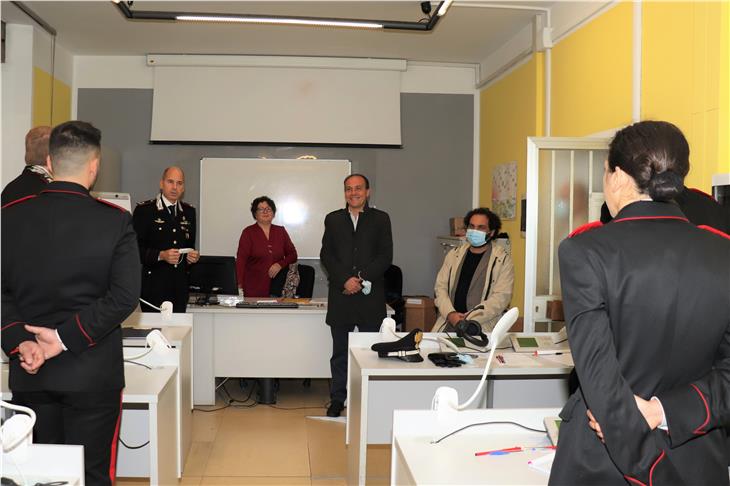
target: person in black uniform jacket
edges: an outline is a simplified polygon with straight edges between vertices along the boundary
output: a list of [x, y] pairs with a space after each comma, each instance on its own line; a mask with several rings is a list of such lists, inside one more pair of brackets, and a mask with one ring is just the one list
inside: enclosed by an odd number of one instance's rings
[[[719, 230], [725, 233], [730, 233], [730, 209], [722, 206], [710, 195], [699, 190], [690, 188], [683, 186], [683, 190], [673, 199], [690, 222], [696, 225], [705, 225]], [[601, 216], [600, 220], [603, 224], [610, 222], [612, 218], [605, 202], [601, 209]]]
[[377, 332], [386, 313], [384, 273], [391, 265], [393, 253], [391, 226], [388, 214], [368, 205], [370, 190], [368, 178], [360, 174], [352, 174], [344, 180], [346, 208], [331, 212], [326, 217], [320, 259], [328, 275], [328, 306], [326, 322], [330, 327], [333, 341], [333, 353], [330, 361], [332, 377], [330, 406], [327, 411], [328, 416], [335, 417], [340, 415], [346, 398], [348, 335], [356, 326], [360, 332]]
[[580, 228], [560, 244], [559, 257], [563, 299], [568, 335], [580, 386], [563, 408], [559, 442], [549, 484], [729, 484], [723, 426], [730, 411], [730, 237], [714, 228], [692, 225], [676, 204], [669, 202], [683, 190], [683, 179], [688, 169], [689, 146], [679, 129], [667, 122], [641, 122], [620, 130], [611, 143], [604, 173], [604, 191], [613, 220], [604, 226], [599, 221]]
[[[156, 198], [139, 203], [134, 210], [133, 219], [138, 238], [140, 256], [142, 264], [142, 299], [159, 308], [163, 301], [172, 301], [174, 312], [185, 312], [188, 299], [188, 277], [189, 265], [196, 263], [199, 258], [199, 252], [195, 250], [183, 255], [178, 250], [185, 248], [194, 249], [196, 233], [196, 208], [180, 200], [184, 192], [184, 172], [178, 167], [170, 167], [164, 170], [160, 184], [160, 192]], [[151, 307], [142, 302], [142, 311], [157, 311]]]
[[139, 257], [131, 216], [123, 209], [91, 197], [88, 190], [95, 180], [99, 166], [101, 132], [86, 122], [71, 121], [57, 126], [50, 135], [50, 158], [56, 179], [37, 196], [27, 196], [5, 206], [2, 211], [2, 347], [10, 359], [9, 383], [14, 402], [31, 407], [38, 414], [34, 430], [35, 442], [84, 445], [86, 485], [113, 484], [115, 476], [116, 447], [121, 413], [121, 394], [124, 384], [121, 323], [136, 308], [140, 282]]
[[3, 206], [20, 198], [30, 195], [38, 194], [52, 179], [48, 162], [48, 146], [51, 127], [45, 126], [39, 126], [30, 130], [25, 137], [25, 161], [26, 165], [20, 175], [6, 185], [2, 192], [0, 199]]

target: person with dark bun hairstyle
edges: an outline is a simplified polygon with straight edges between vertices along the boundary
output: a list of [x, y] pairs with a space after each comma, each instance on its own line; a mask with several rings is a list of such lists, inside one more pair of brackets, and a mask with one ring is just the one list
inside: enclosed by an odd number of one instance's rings
[[559, 255], [562, 293], [568, 336], [580, 385], [561, 411], [560, 438], [549, 481], [551, 485], [580, 484], [729, 484], [724, 430], [730, 411], [730, 236], [712, 227], [692, 225], [673, 201], [684, 189], [683, 180], [689, 168], [689, 147], [681, 131], [670, 123], [646, 120], [620, 130], [611, 142], [603, 180], [607, 206], [614, 220], [603, 226], [599, 221], [579, 228], [560, 244]]

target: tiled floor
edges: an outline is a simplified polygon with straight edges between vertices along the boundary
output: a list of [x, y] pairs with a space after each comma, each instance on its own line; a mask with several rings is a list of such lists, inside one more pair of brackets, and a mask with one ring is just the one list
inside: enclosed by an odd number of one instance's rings
[[[281, 380], [276, 406], [257, 405], [251, 408], [235, 406], [212, 412], [193, 411], [193, 443], [185, 464], [181, 485], [300, 485], [333, 486], [345, 485], [346, 456], [344, 444], [344, 426], [329, 427], [327, 433], [319, 434], [317, 422], [307, 425], [306, 416], [324, 416], [328, 399], [328, 380], [312, 380], [311, 387], [304, 387], [301, 380]], [[368, 447], [368, 484], [389, 484], [390, 445]], [[249, 389], [242, 390], [237, 379], [231, 379], [225, 386], [234, 399], [245, 399]], [[121, 477], [117, 482], [117, 486], [141, 486], [149, 481]], [[310, 454], [310, 448], [324, 448], [325, 454]], [[323, 464], [322, 456], [327, 459]]]

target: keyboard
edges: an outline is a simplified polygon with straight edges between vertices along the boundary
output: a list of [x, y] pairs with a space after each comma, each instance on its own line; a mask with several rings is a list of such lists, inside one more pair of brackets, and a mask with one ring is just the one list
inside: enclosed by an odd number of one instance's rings
[[236, 304], [236, 308], [249, 309], [294, 309], [299, 307], [298, 303], [292, 302], [240, 302]]

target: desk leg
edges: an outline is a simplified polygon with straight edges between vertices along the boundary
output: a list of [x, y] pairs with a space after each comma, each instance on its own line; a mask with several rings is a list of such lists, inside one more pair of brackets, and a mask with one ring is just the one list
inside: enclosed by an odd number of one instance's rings
[[[351, 371], [349, 396], [348, 403], [349, 443], [347, 448], [348, 454], [348, 470], [347, 485], [364, 485], [366, 476], [367, 432], [368, 386], [368, 376], [362, 376], [361, 370], [355, 365]], [[357, 362], [353, 359], [351, 365]]]
[[157, 403], [149, 404], [150, 426], [150, 484], [155, 485], [173, 485], [178, 483], [177, 469], [178, 445], [179, 438], [177, 434], [177, 415], [175, 411], [177, 403], [176, 388], [172, 379], [160, 394]]
[[488, 376], [486, 382], [486, 391], [487, 397], [485, 407], [488, 408], [494, 408], [494, 379]]
[[150, 403], [148, 408], [149, 432], [149, 442], [148, 446], [149, 450], [149, 473], [150, 485], [154, 486], [159, 484], [159, 453], [160, 443], [158, 435], [158, 425], [159, 415], [158, 408], [156, 403]]
[[214, 361], [214, 324], [215, 316], [212, 314], [200, 313], [196, 313], [193, 328], [193, 356], [192, 361], [194, 365], [192, 381], [193, 385], [193, 403], [196, 405], [215, 405], [215, 381], [213, 359]]

